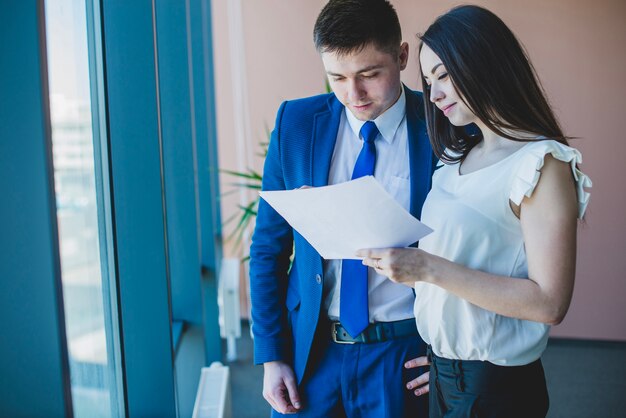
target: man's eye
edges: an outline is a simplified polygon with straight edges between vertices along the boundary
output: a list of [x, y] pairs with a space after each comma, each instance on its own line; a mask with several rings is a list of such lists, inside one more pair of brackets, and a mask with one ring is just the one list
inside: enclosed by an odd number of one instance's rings
[[379, 74], [377, 73], [369, 73], [367, 74], [363, 74], [362, 77], [366, 79], [376, 78], [375, 77]]

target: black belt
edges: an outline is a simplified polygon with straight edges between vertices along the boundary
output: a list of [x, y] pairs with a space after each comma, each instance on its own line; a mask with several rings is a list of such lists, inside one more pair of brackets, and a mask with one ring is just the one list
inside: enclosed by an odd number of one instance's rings
[[379, 322], [370, 324], [363, 332], [354, 338], [350, 336], [343, 326], [338, 322], [331, 322], [331, 335], [333, 342], [341, 344], [370, 343], [374, 343], [412, 336], [419, 336], [416, 326], [415, 319], [411, 318], [410, 319], [388, 322]]

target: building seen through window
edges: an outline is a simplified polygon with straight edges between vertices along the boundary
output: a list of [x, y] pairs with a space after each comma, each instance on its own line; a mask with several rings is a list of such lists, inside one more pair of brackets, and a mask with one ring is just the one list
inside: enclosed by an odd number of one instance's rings
[[68, 342], [74, 415], [78, 417], [104, 417], [119, 416], [124, 411], [118, 404], [121, 392], [119, 388], [118, 357], [119, 348], [114, 316], [114, 299], [111, 287], [113, 269], [108, 269], [107, 242], [107, 227], [109, 219], [105, 210], [105, 191], [97, 186], [99, 176], [105, 176], [106, 166], [96, 160], [100, 155], [97, 150], [101, 141], [106, 141], [93, 128], [99, 107], [92, 105], [94, 78], [94, 51], [89, 51], [86, 2], [66, 0], [45, 0], [47, 52], [53, 150], [53, 158], [66, 329]]

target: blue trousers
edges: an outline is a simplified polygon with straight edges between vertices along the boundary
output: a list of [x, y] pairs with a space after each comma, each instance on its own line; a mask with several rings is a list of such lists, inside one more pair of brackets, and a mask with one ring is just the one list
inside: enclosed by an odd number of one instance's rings
[[304, 377], [299, 387], [299, 392], [303, 405], [302, 411], [296, 414], [284, 415], [272, 410], [272, 417], [329, 418], [428, 418], [428, 396], [417, 397], [406, 387], [406, 383], [428, 369], [406, 369], [403, 364], [408, 360], [425, 354], [426, 346], [419, 337], [410, 337], [375, 343], [340, 344], [330, 341], [330, 332], [328, 332], [328, 341], [316, 344]]

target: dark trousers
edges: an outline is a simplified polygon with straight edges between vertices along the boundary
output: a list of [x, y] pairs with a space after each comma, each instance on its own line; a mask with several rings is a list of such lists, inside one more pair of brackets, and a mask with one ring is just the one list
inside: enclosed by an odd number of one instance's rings
[[546, 416], [549, 404], [544, 372], [541, 361], [537, 360], [525, 366], [500, 366], [484, 361], [449, 360], [436, 356], [429, 351], [431, 358], [430, 380], [429, 389], [430, 418], [542, 418]]
[[330, 325], [321, 329], [327, 342], [317, 344], [310, 360], [309, 369], [299, 387], [299, 392], [303, 402], [303, 410], [297, 414], [285, 415], [272, 411], [272, 417], [327, 418], [422, 418], [428, 417], [428, 399], [423, 396], [418, 398], [406, 387], [406, 383], [421, 374], [425, 370], [403, 368], [406, 361], [417, 357], [425, 352], [425, 344], [419, 337], [414, 336], [374, 343], [341, 344], [330, 341]]

